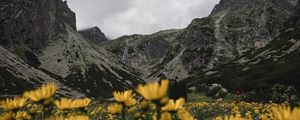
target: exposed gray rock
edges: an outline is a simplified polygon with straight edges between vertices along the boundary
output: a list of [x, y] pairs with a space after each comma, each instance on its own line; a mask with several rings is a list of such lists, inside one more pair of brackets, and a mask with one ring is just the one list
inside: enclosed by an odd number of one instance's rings
[[175, 41], [176, 36], [182, 32], [182, 30], [169, 30], [167, 31], [162, 31], [157, 33], [153, 35], [147, 36], [140, 35], [124, 36], [116, 40], [108, 41], [102, 44], [102, 47], [106, 48], [109, 51], [113, 53], [120, 60], [125, 64], [137, 69], [138, 70], [142, 72], [140, 73], [144, 73], [143, 77], [145, 78], [149, 75], [155, 72], [159, 67], [161, 70], [162, 66], [159, 65], [161, 64], [165, 64], [170, 62], [175, 57], [174, 54], [179, 54], [176, 52], [181, 52], [172, 50], [174, 45], [176, 45], [176, 43], [173, 44], [174, 39]]
[[156, 80], [160, 77], [163, 76], [174, 79], [182, 79], [188, 77], [198, 71], [205, 71], [234, 59], [235, 57], [239, 56], [252, 49], [258, 49], [264, 46], [280, 34], [280, 30], [284, 28], [284, 24], [293, 13], [295, 9], [295, 4], [289, 0], [221, 0], [219, 4], [214, 9], [212, 13], [207, 17], [194, 19], [187, 28], [179, 30], [169, 30], [163, 31], [149, 35], [138, 35], [124, 36], [112, 41], [105, 42], [102, 46], [108, 50], [115, 54], [115, 56], [125, 64], [126, 64], [143, 72], [143, 78], [149, 80]]
[[198, 92], [197, 90], [197, 92], [205, 93], [208, 96], [215, 98], [223, 98], [228, 94], [228, 90], [223, 87], [223, 86], [219, 84], [214, 83], [212, 84], [198, 84], [197, 87]]
[[[277, 38], [274, 39], [262, 48], [251, 50], [246, 53], [227, 63], [214, 68], [212, 70], [203, 72], [198, 72], [186, 79], [189, 85], [193, 86], [196, 84], [213, 83], [217, 83], [221, 84], [230, 91], [234, 92], [238, 90], [246, 92], [253, 91], [260, 92], [265, 90], [266, 91], [270, 90], [272, 86], [278, 83], [295, 86], [298, 91], [300, 88], [300, 60], [300, 47], [299, 43], [300, 39], [300, 3], [296, 7], [296, 11], [287, 21], [284, 25], [285, 27]], [[207, 74], [211, 71], [219, 71], [214, 74]]]
[[78, 91], [72, 88], [65, 86], [62, 82], [55, 79], [40, 70], [34, 68], [27, 64], [22, 60], [2, 47], [0, 47], [0, 97], [3, 97], [17, 95], [22, 95], [22, 93], [26, 90], [31, 90], [40, 85], [46, 83], [54, 83], [58, 84], [60, 88], [58, 92], [58, 96], [62, 96], [75, 98], [84, 97], [85, 95]]
[[106, 97], [110, 96], [113, 90], [120, 90], [132, 88], [142, 81], [137, 74], [133, 72], [134, 70], [126, 66], [120, 62], [110, 55], [111, 53], [102, 48], [98, 47], [95, 45], [91, 44], [77, 32], [67, 25], [66, 26], [67, 34], [62, 34], [58, 40], [51, 40], [52, 42], [48, 43], [48, 46], [44, 49], [39, 57], [41, 64], [40, 68], [48, 71], [65, 79], [64, 83], [72, 88], [76, 88], [80, 91], [82, 91], [89, 96], [93, 97], [97, 97], [102, 96]]
[[[138, 76], [138, 73], [133, 69], [120, 62], [109, 52], [104, 49], [99, 47], [82, 36], [76, 31], [75, 18], [75, 14], [67, 6], [66, 1], [56, 0], [32, 0], [28, 1], [12, 0], [1, 0], [0, 5], [1, 10], [0, 17], [1, 41], [0, 45], [10, 52], [18, 56], [13, 58], [18, 60], [10, 62], [11, 58], [5, 56], [5, 53], [1, 54], [1, 71], [0, 76], [2, 84], [1, 88], [3, 95], [12, 95], [19, 93], [23, 90], [23, 85], [27, 89], [33, 89], [33, 86], [54, 81], [70, 91], [74, 91], [74, 93], [68, 93], [68, 96], [76, 94], [78, 90], [83, 95], [96, 98], [101, 97], [107, 97], [111, 96], [112, 90], [120, 90], [132, 88], [137, 84], [143, 82]], [[24, 60], [23, 62], [19, 58]], [[21, 89], [15, 89], [19, 87]]]
[[67, 5], [66, 1], [58, 0], [1, 0], [0, 3], [1, 12], [0, 13], [0, 45], [3, 46], [12, 52], [18, 48], [25, 48], [35, 53], [39, 53], [39, 50], [47, 46], [47, 43], [57, 37], [58, 37], [58, 34], [65, 33], [66, 31], [63, 26], [67, 24], [74, 29], [76, 29], [75, 13], [70, 10]]
[[78, 31], [81, 35], [89, 40], [93, 43], [95, 44], [99, 44], [103, 42], [108, 40], [103, 32], [96, 26], [96, 27], [85, 29], [84, 30], [80, 30]]
[[215, 25], [217, 30], [216, 34], [216, 38], [222, 39], [224, 40], [235, 48], [234, 52], [239, 55], [251, 49], [254, 49], [262, 47], [270, 41], [280, 34], [280, 32], [284, 27], [283, 25], [294, 11], [294, 4], [292, 4], [286, 0], [225, 0], [221, 0], [220, 2], [214, 9], [210, 16], [217, 22]]
[[[61, 95], [68, 96], [76, 94], [94, 97], [110, 97], [113, 89], [118, 90], [131, 88], [142, 81], [139, 76], [147, 80], [156, 80], [161, 77], [175, 79], [189, 78], [189, 84], [206, 83], [220, 83], [230, 90], [238, 88], [251, 84], [255, 86], [244, 87], [245, 90], [270, 87], [267, 83], [275, 81], [283, 81], [278, 78], [268, 79], [278, 75], [292, 75], [285, 80], [290, 83], [299, 85], [298, 61], [299, 53], [299, 8], [294, 15], [297, 0], [221, 0], [208, 17], [194, 19], [188, 27], [184, 29], [160, 31], [151, 35], [136, 35], [124, 36], [112, 41], [108, 41], [100, 29], [94, 28], [87, 30], [81, 35], [76, 31], [75, 14], [67, 6], [66, 2], [59, 0], [32, 0], [28, 1], [12, 0], [1, 0], [0, 5], [0, 42], [1, 48], [0, 69], [1, 95], [14, 95], [38, 85], [48, 82], [54, 82], [62, 86]], [[226, 91], [222, 89], [216, 96], [222, 96]], [[284, 68], [283, 72], [277, 70], [278, 66]], [[276, 69], [270, 73], [269, 68]], [[259, 78], [266, 73], [267, 77]], [[289, 28], [284, 26], [287, 21]], [[252, 73], [250, 78], [247, 73]], [[295, 16], [288, 20], [291, 15]]]

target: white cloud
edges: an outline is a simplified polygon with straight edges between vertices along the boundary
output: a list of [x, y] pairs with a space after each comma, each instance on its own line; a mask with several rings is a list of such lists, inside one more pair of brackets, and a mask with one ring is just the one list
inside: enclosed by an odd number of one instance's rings
[[177, 28], [183, 28], [187, 26], [194, 18], [207, 16], [211, 11], [215, 4], [219, 3], [219, 0], [90, 0], [85, 2], [81, 2], [84, 0], [72, 0], [67, 2], [71, 8], [71, 9], [75, 11], [77, 16], [77, 27], [80, 29], [95, 26], [99, 26], [102, 31], [108, 36], [114, 38], [118, 37], [122, 35], [135, 34], [147, 34], [159, 31], [159, 30]]

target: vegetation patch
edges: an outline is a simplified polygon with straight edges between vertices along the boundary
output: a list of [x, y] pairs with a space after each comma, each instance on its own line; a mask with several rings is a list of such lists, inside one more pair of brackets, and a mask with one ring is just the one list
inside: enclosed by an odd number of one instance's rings
[[[67, 98], [58, 98], [54, 96], [59, 88], [55, 83], [49, 83], [41, 86], [33, 90], [26, 91], [21, 95], [5, 99], [0, 102], [0, 119], [3, 120], [19, 119], [24, 120], [38, 119], [53, 120], [132, 120], [136, 119], [143, 120], [205, 120], [285, 120], [297, 120], [300, 116], [300, 107], [290, 107], [288, 103], [278, 104], [271, 102], [263, 104], [261, 103], [237, 101], [218, 101], [202, 96], [198, 96], [195, 94], [189, 95], [194, 99], [203, 99], [198, 101], [189, 101], [183, 98], [173, 99], [169, 99], [168, 94], [169, 84], [169, 80], [162, 80], [159, 82], [154, 82], [143, 84], [139, 84], [135, 90], [116, 91], [112, 92], [113, 99], [109, 101], [104, 101], [100, 102], [96, 99], [84, 98], [73, 99]], [[285, 88], [279, 85], [274, 88], [275, 91]]]

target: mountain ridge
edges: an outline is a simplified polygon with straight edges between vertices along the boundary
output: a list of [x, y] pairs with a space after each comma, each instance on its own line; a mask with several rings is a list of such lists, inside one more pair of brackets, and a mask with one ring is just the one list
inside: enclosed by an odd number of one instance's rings
[[[60, 87], [70, 89], [69, 91], [74, 91], [74, 97], [86, 96], [94, 98], [99, 98], [110, 97], [113, 89], [118, 90], [128, 89], [133, 87], [137, 84], [144, 81], [138, 77], [138, 72], [122, 63], [115, 58], [111, 56], [109, 52], [97, 46], [96, 44], [80, 35], [76, 30], [76, 24], [75, 13], [71, 11], [67, 5], [66, 1], [56, 0], [47, 0], [41, 1], [39, 0], [25, 1], [12, 0], [8, 1], [0, 1], [1, 15], [1, 45], [4, 49], [0, 56], [5, 56], [5, 53], [16, 55], [18, 57], [4, 57], [0, 62], [10, 62], [12, 66], [8, 66], [4, 63], [0, 65], [1, 70], [0, 77], [0, 87], [3, 91], [3, 95], [19, 95], [23, 90], [33, 89], [39, 85], [49, 82], [57, 83]], [[23, 73], [18, 70], [29, 70]], [[71, 96], [67, 94], [61, 96]], [[67, 92], [67, 89], [61, 92]], [[19, 74], [23, 75], [20, 78]], [[12, 61], [10, 61], [16, 59], [18, 60]]]
[[264, 46], [278, 35], [283, 27], [283, 23], [287, 21], [289, 17], [294, 11], [294, 4], [287, 0], [280, 0], [272, 1], [262, 0], [264, 1], [254, 0], [249, 1], [243, 0], [234, 1], [226, 0], [221, 0], [219, 4], [215, 7], [213, 11], [208, 17], [198, 18], [194, 19], [187, 28], [179, 30], [170, 30], [167, 32], [160, 32], [164, 34], [140, 35], [124, 36], [116, 39], [110, 42], [105, 42], [102, 46], [114, 54], [119, 60], [128, 65], [143, 72], [144, 73], [143, 77], [147, 80], [157, 80], [162, 76], [173, 79], [183, 79], [189, 76], [196, 70], [207, 70], [217, 66], [220, 64], [225, 63], [251, 49], [257, 49]]
[[278, 83], [289, 86], [292, 85], [298, 90], [300, 89], [299, 70], [299, 65], [300, 54], [299, 50], [300, 44], [299, 40], [300, 40], [299, 32], [300, 22], [300, 6], [298, 3], [296, 13], [285, 23], [285, 29], [283, 29], [280, 35], [264, 47], [256, 50], [249, 51], [245, 54], [217, 68], [207, 71], [203, 72], [199, 72], [186, 79], [190, 85], [196, 85], [211, 83], [220, 83], [230, 90], [233, 91], [238, 89], [246, 92], [251, 91], [267, 90], [271, 88], [274, 84]]
[[81, 35], [89, 40], [95, 44], [99, 44], [108, 40], [104, 33], [96, 26], [95, 27], [83, 29], [78, 31]]
[[[21, 94], [22, 91], [31, 89], [46, 82], [53, 82], [61, 86], [60, 96], [65, 96], [101, 98], [110, 97], [113, 90], [121, 90], [133, 88], [139, 83], [166, 78], [186, 81], [190, 87], [198, 86], [203, 83], [221, 83], [230, 90], [238, 89], [251, 83], [257, 85], [245, 87], [246, 90], [269, 88], [272, 83], [285, 81], [269, 77], [276, 73], [282, 75], [291, 75], [291, 77], [282, 77], [288, 79], [286, 84], [298, 84], [297, 77], [297, 68], [293, 67], [293, 61], [297, 67], [299, 42], [298, 41], [298, 28], [299, 4], [295, 5], [298, 0], [221, 0], [209, 16], [195, 19], [184, 29], [177, 29], [165, 30], [149, 35], [126, 35], [113, 40], [108, 40], [102, 31], [97, 27], [81, 31], [76, 31], [76, 24], [75, 13], [68, 8], [66, 1], [56, 0], [49, 0], [41, 1], [37, 0], [25, 1], [12, 0], [0, 2], [1, 13], [0, 26], [0, 56], [0, 81], [1, 95], [7, 96]], [[284, 67], [286, 71], [280, 71], [280, 67]], [[245, 71], [249, 72], [251, 76], [247, 76]], [[296, 39], [286, 39], [292, 36]]]

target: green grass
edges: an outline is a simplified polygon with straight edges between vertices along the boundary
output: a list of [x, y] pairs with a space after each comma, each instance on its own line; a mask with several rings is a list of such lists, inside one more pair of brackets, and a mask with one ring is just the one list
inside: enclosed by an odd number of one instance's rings
[[[215, 99], [211, 97], [206, 96], [205, 93], [200, 93], [192, 92], [194, 93], [189, 93], [188, 96], [189, 101], [192, 102], [205, 102], [212, 103], [217, 101], [219, 99]], [[233, 94], [230, 94], [226, 95], [222, 101], [225, 102], [231, 102], [235, 100], [235, 98]]]
[[189, 101], [194, 102], [209, 102], [210, 103], [215, 101], [216, 100], [210, 97], [208, 97], [203, 93], [189, 93], [188, 95]]

